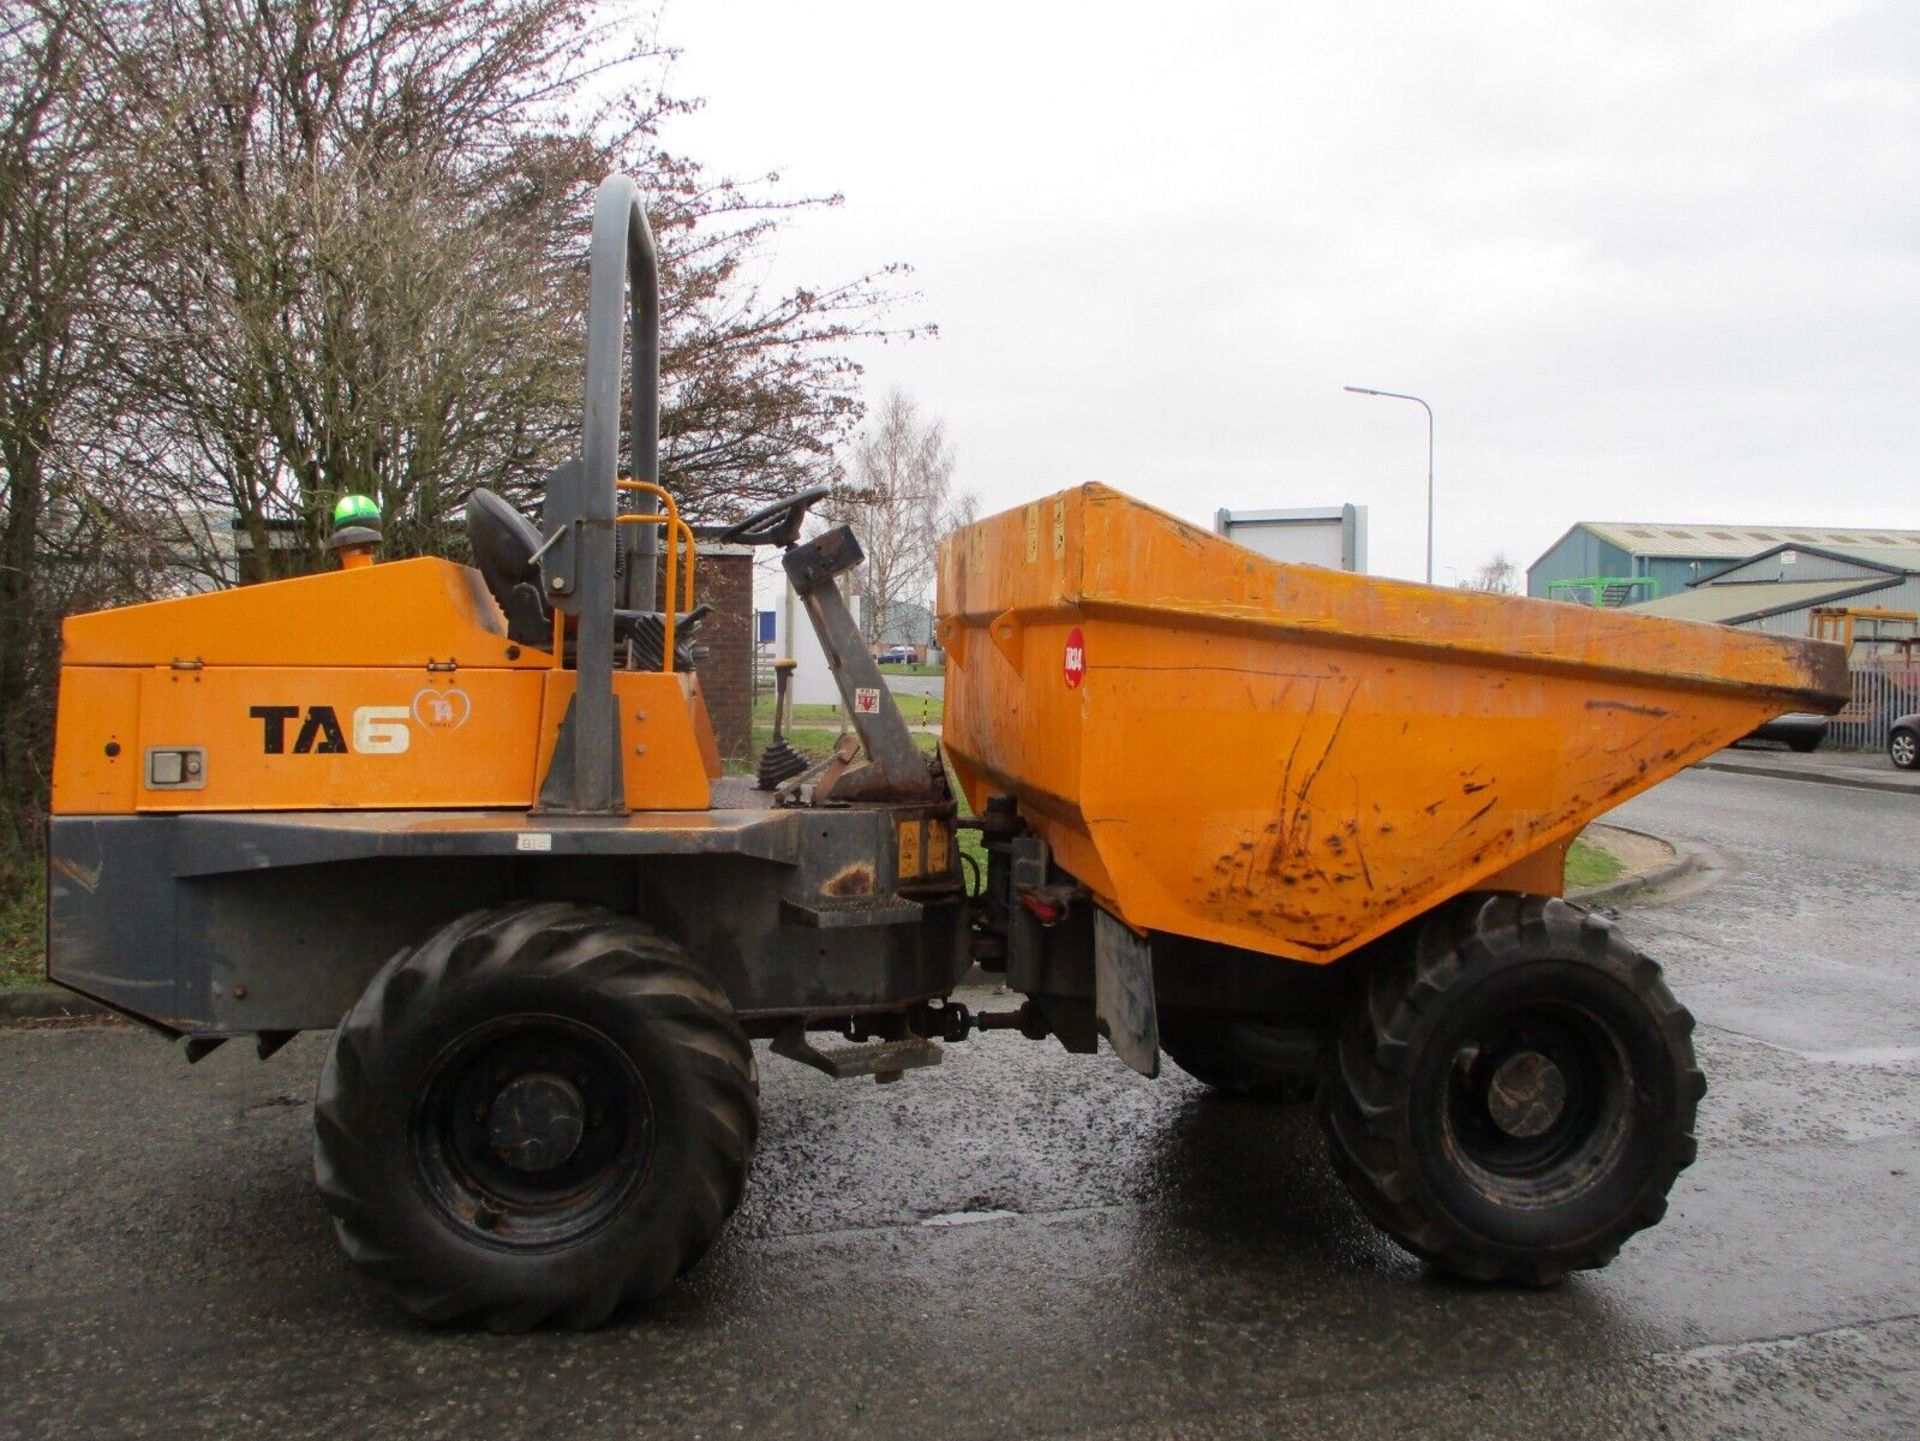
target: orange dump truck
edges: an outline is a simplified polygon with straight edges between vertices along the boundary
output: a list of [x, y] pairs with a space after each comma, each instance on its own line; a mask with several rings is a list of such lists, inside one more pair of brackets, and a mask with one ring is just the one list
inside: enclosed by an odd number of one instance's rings
[[1692, 1022], [1646, 959], [1604, 919], [1559, 899], [1568, 844], [1594, 818], [1785, 710], [1835, 710], [1848, 696], [1843, 654], [1834, 646], [1551, 602], [1463, 592], [1275, 562], [1095, 484], [997, 515], [954, 535], [940, 552], [939, 634], [948, 656], [943, 743], [989, 841], [988, 952], [1039, 1015], [1033, 1025], [1087, 1050], [1104, 1034], [1123, 1059], [1152, 1075], [1161, 1049], [1205, 1083], [1284, 1096], [1319, 1088], [1334, 1160], [1371, 1216], [1413, 1252], [1468, 1276], [1538, 1282], [1607, 1261], [1627, 1235], [1659, 1218], [1669, 1185], [1694, 1154], [1693, 1117], [1704, 1086], [1689, 1040]]
[[[48, 976], [180, 1042], [189, 1062], [246, 1037], [266, 1061], [301, 1030], [332, 1030], [314, 1104], [316, 1185], [345, 1254], [420, 1318], [590, 1327], [673, 1284], [716, 1238], [746, 1187], [760, 1114], [755, 1043], [835, 1077], [895, 1081], [977, 1031], [1014, 1031], [1158, 1072], [1160, 1052], [1215, 1087], [1322, 1099], [1335, 1159], [1372, 1216], [1417, 1254], [1468, 1276], [1538, 1282], [1603, 1262], [1653, 1219], [1688, 1160], [1701, 1081], [1683, 1012], [1647, 961], [1605, 921], [1557, 898], [1568, 840], [1593, 816], [1783, 710], [1835, 710], [1848, 696], [1838, 647], [1278, 565], [1095, 486], [972, 525], [942, 549], [940, 633], [949, 655], [944, 740], [969, 810], [896, 707], [839, 588], [863, 554], [849, 526], [802, 538], [820, 487], [780, 498], [712, 534], [777, 550], [855, 731], [810, 758], [775, 732], [753, 778], [722, 775], [692, 644], [706, 615], [689, 526], [658, 483], [659, 263], [637, 186], [611, 176], [594, 203], [581, 450], [548, 475], [538, 523], [482, 490], [466, 511], [471, 568], [433, 557], [378, 563], [380, 506], [341, 497], [328, 572], [67, 619], [48, 830]], [[977, 958], [1026, 1001], [975, 1015], [953, 998]]]

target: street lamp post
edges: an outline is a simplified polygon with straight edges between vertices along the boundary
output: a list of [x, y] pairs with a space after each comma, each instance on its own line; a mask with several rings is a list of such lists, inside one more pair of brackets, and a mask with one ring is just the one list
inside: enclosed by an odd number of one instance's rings
[[1434, 421], [1431, 406], [1423, 399], [1414, 395], [1348, 385], [1343, 388], [1348, 392], [1372, 396], [1407, 400], [1421, 405], [1427, 414], [1429, 436], [1428, 457], [1428, 496], [1426, 580], [1429, 585], [1433, 583], [1434, 521]]

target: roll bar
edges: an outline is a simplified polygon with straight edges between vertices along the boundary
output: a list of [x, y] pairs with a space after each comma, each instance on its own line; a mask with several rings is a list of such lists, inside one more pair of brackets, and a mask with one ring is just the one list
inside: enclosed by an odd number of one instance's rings
[[[613, 694], [614, 612], [623, 595], [628, 608], [653, 610], [659, 524], [618, 525], [618, 468], [622, 334], [630, 318], [633, 411], [629, 450], [637, 479], [658, 483], [660, 301], [658, 252], [633, 179], [617, 173], [603, 181], [596, 194], [590, 251], [587, 355], [581, 460], [559, 467], [548, 479], [540, 560], [543, 590], [554, 608], [577, 618], [576, 687], [536, 808], [563, 814], [623, 814], [625, 809], [619, 720]], [[638, 514], [659, 514], [658, 495], [650, 488], [634, 487]]]

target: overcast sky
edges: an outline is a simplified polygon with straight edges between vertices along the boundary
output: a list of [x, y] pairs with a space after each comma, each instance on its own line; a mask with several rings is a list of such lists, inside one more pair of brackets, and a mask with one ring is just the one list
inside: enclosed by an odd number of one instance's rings
[[1420, 393], [1437, 412], [1437, 576], [1443, 583], [1503, 550], [1523, 568], [1576, 519], [1920, 526], [1920, 3], [1736, 3], [1160, 4], [942, 4], [671, 0], [661, 39], [684, 50], [670, 85], [708, 104], [666, 138], [720, 171], [778, 170], [793, 191], [844, 191], [845, 207], [792, 224], [770, 264], [772, 280], [821, 282], [904, 259], [940, 339], [864, 351], [870, 401], [896, 383], [948, 424], [962, 482], [994, 510], [1096, 479], [1204, 524], [1217, 506], [1369, 505], [1373, 571], [1417, 577], [1424, 567], [1426, 430], [1417, 405], [1343, 394], [1345, 383]]

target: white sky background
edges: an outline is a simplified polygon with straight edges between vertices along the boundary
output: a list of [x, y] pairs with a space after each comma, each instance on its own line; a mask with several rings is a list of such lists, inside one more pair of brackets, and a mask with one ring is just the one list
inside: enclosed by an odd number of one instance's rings
[[939, 339], [863, 349], [869, 403], [895, 383], [948, 425], [962, 483], [992, 511], [1097, 479], [1203, 524], [1217, 506], [1369, 505], [1371, 570], [1418, 578], [1424, 567], [1426, 424], [1417, 405], [1343, 394], [1346, 383], [1421, 393], [1437, 412], [1437, 578], [1444, 584], [1502, 550], [1523, 567], [1580, 518], [1920, 527], [1920, 3], [1585, 3], [1046, 5], [671, 0], [660, 37], [683, 50], [669, 88], [708, 103], [665, 138], [718, 172], [779, 171], [788, 192], [844, 192], [844, 208], [792, 222], [769, 261], [769, 283], [827, 283], [895, 259], [913, 263], [920, 300], [899, 317], [937, 321]]

